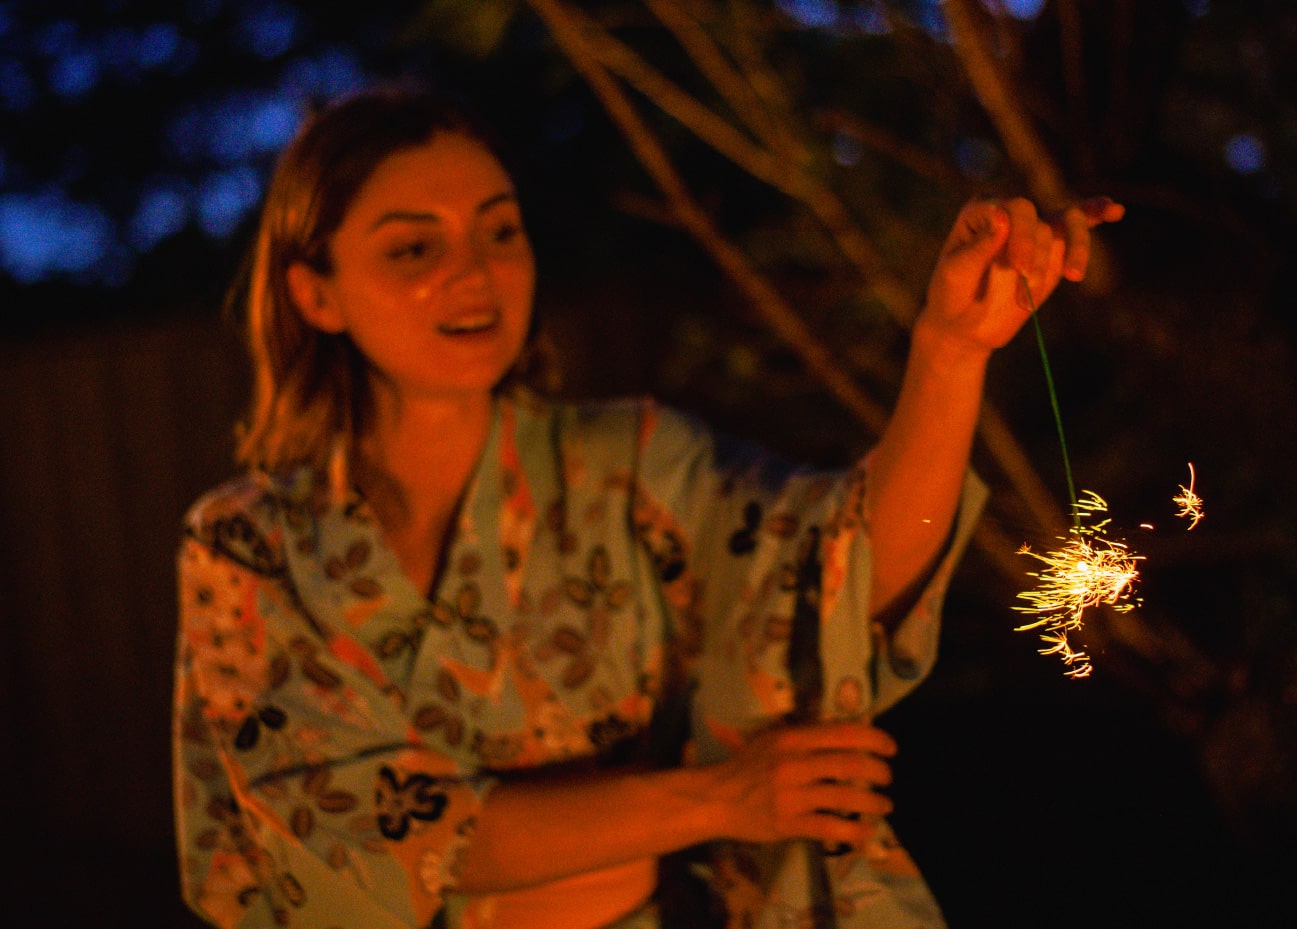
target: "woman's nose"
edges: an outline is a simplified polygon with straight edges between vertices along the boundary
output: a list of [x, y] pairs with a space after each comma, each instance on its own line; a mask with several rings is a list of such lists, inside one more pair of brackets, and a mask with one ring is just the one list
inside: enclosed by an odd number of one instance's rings
[[475, 283], [484, 283], [489, 276], [487, 257], [484, 248], [478, 243], [468, 240], [455, 250], [454, 260], [448, 282], [452, 284]]

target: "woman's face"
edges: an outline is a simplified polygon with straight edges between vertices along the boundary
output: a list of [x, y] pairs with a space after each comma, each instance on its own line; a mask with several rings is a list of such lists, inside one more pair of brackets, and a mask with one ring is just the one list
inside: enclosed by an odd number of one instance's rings
[[289, 269], [289, 284], [295, 301], [308, 322], [325, 331], [348, 334], [369, 361], [383, 386], [394, 389], [400, 398], [441, 397], [490, 391], [517, 359], [528, 333], [534, 287], [534, 260], [510, 178], [486, 147], [461, 133], [440, 133], [425, 145], [396, 152], [382, 161], [357, 193], [332, 240], [333, 272], [322, 275], [301, 264]]

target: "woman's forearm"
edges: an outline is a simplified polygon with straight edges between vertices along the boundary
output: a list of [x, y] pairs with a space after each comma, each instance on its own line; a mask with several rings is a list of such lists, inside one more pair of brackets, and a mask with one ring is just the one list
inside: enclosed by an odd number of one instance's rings
[[914, 330], [902, 388], [892, 418], [870, 457], [865, 513], [870, 526], [873, 563], [871, 599], [875, 616], [886, 613], [895, 600], [910, 590], [933, 568], [953, 525], [979, 413], [988, 352], [920, 319]]
[[687, 769], [643, 772], [619, 771], [586, 776], [541, 779], [500, 784], [487, 798], [462, 865], [458, 889], [470, 895], [520, 889], [645, 858], [654, 858], [719, 836], [727, 830], [721, 805], [710, 799], [707, 781], [711, 769]]

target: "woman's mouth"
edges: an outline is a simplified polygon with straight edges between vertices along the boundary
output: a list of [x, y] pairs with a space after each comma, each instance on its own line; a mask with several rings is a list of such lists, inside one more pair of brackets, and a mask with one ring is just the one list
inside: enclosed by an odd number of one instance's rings
[[439, 333], [449, 336], [460, 336], [471, 335], [486, 332], [497, 326], [501, 318], [500, 310], [494, 308], [490, 308], [463, 313], [450, 320], [439, 323], [436, 327]]

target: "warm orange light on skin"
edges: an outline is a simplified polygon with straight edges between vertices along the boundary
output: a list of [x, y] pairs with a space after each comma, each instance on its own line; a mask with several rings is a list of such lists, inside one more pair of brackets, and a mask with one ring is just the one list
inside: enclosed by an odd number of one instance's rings
[[1018, 551], [1044, 563], [1045, 569], [1027, 574], [1038, 579], [1037, 586], [1018, 595], [1027, 604], [1015, 606], [1015, 610], [1032, 615], [1036, 619], [1017, 627], [1015, 631], [1039, 630], [1046, 647], [1039, 650], [1041, 654], [1059, 656], [1068, 669], [1065, 673], [1071, 678], [1087, 677], [1092, 669], [1087, 654], [1073, 649], [1067, 635], [1082, 628], [1084, 610], [1104, 603], [1124, 612], [1133, 608], [1129, 600], [1138, 572], [1137, 563], [1142, 557], [1131, 553], [1125, 545], [1107, 538], [1105, 532], [1109, 519], [1090, 524], [1095, 515], [1107, 511], [1107, 502], [1091, 491], [1085, 491], [1076, 506], [1076, 523], [1060, 548], [1042, 553], [1035, 552], [1025, 545]]
[[1194, 488], [1196, 477], [1193, 464], [1189, 461], [1190, 483], [1187, 487], [1180, 485], [1181, 493], [1172, 499], [1181, 509], [1175, 514], [1179, 517], [1189, 518], [1191, 521], [1187, 529], [1192, 530], [1204, 516], [1202, 506], [1203, 502], [1201, 497], [1195, 493]]

